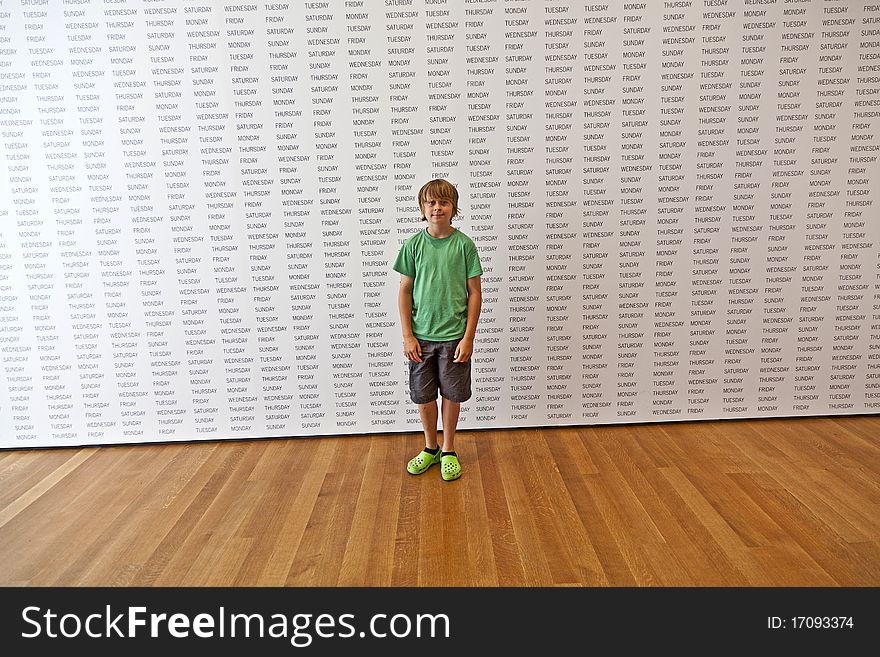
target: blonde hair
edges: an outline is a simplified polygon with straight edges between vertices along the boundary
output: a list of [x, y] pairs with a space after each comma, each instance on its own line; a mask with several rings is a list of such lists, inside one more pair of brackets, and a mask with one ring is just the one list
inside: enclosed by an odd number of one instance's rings
[[[435, 179], [428, 182], [422, 186], [418, 194], [418, 201], [420, 213], [423, 211], [423, 205], [429, 195], [434, 199], [439, 200], [446, 200], [451, 202], [453, 206], [452, 217], [458, 216], [458, 203], [459, 195], [455, 185], [444, 179]], [[423, 220], [428, 220], [423, 215]]]

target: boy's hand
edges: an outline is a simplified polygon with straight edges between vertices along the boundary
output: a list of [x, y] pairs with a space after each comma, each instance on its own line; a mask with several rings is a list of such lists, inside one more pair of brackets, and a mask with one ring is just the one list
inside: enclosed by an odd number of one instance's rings
[[408, 360], [419, 363], [422, 362], [421, 355], [421, 348], [417, 338], [412, 336], [410, 337], [404, 338], [404, 354]]
[[458, 344], [455, 351], [453, 362], [461, 363], [468, 362], [473, 353], [474, 345], [474, 339], [462, 338]]

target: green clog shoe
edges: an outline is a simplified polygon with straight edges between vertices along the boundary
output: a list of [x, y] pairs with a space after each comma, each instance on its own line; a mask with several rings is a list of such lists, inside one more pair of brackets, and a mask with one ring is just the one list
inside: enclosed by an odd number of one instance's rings
[[441, 452], [438, 450], [436, 454], [432, 454], [424, 450], [415, 457], [410, 460], [407, 465], [407, 471], [411, 474], [416, 475], [424, 473], [426, 470], [434, 464], [439, 463], [441, 459]]
[[451, 481], [460, 477], [462, 472], [461, 465], [455, 453], [443, 455], [440, 460], [441, 466], [441, 475], [444, 481]]

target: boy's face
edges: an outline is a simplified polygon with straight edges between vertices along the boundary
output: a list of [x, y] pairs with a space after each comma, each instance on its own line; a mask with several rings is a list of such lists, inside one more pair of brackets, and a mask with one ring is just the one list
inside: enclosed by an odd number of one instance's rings
[[453, 203], [447, 199], [436, 199], [429, 194], [426, 196], [422, 206], [423, 215], [431, 225], [444, 226], [451, 224], [453, 208]]

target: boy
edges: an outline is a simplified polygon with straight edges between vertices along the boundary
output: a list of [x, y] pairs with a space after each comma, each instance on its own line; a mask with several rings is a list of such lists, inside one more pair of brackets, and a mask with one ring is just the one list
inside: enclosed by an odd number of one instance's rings
[[[482, 300], [480, 276], [483, 272], [474, 242], [450, 224], [458, 212], [458, 192], [452, 184], [442, 179], [435, 179], [425, 184], [418, 193], [420, 211], [428, 226], [404, 242], [392, 269], [401, 274], [398, 302], [402, 328], [404, 354], [408, 360], [410, 395], [413, 402], [418, 404], [425, 437], [425, 449], [407, 463], [407, 471], [414, 475], [424, 473], [432, 464], [441, 463], [441, 477], [447, 482], [459, 478], [462, 470], [454, 448], [454, 439], [461, 404], [471, 397], [470, 361]], [[438, 417], [437, 398], [438, 388], [442, 399], [441, 407], [443, 426], [442, 450], [438, 443], [437, 428]]]

